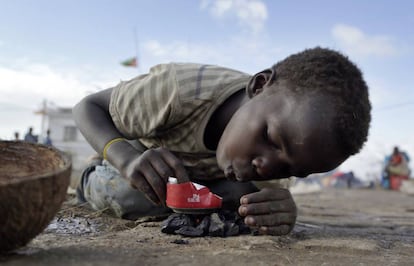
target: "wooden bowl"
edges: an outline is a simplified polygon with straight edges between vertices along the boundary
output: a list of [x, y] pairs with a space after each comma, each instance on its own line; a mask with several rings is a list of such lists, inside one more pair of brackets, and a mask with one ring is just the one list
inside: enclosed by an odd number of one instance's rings
[[43, 145], [17, 141], [0, 141], [0, 252], [2, 253], [16, 249], [25, 245], [32, 239], [44, 230], [56, 214], [66, 197], [67, 188], [70, 181], [71, 167], [71, 161], [68, 156], [56, 149]]

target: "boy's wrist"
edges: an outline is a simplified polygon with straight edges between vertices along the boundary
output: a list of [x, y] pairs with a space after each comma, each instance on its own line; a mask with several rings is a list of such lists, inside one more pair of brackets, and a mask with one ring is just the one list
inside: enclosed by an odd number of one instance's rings
[[107, 151], [111, 145], [113, 145], [115, 143], [123, 141], [126, 141], [126, 139], [122, 137], [119, 137], [115, 138], [107, 142], [103, 149], [102, 155], [103, 157], [103, 159], [107, 160]]
[[128, 141], [124, 140], [125, 141], [117, 141], [113, 143], [107, 148], [105, 152], [106, 156], [106, 159], [122, 173], [126, 168], [131, 160], [132, 160], [141, 154], [141, 152], [134, 148]]

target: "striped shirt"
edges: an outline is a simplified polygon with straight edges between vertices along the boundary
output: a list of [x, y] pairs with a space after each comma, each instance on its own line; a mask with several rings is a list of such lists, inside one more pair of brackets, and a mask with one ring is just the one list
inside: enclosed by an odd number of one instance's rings
[[141, 75], [129, 81], [122, 82], [113, 88], [110, 103], [110, 114], [117, 129], [125, 136], [130, 139], [137, 139], [148, 148], [165, 147], [174, 153], [183, 163], [192, 179], [198, 179], [205, 180], [225, 177], [222, 171], [218, 168], [214, 150], [207, 149], [203, 140], [206, 126], [213, 112], [230, 96], [240, 90], [245, 88], [251, 76], [238, 71], [217, 66], [186, 63], [173, 63], [154, 66], [148, 74]]

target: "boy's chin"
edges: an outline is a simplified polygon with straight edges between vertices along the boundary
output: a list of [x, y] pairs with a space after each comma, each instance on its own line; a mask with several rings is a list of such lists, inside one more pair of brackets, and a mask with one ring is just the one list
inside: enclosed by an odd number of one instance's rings
[[216, 151], [216, 158], [218, 165], [219, 168], [224, 171], [225, 167], [225, 162], [226, 160], [224, 158], [224, 153], [222, 149], [221, 148], [220, 143], [219, 143], [217, 148]]
[[217, 157], [216, 157], [219, 169], [223, 171], [227, 168], [226, 167], [224, 163], [225, 162], [221, 160]]

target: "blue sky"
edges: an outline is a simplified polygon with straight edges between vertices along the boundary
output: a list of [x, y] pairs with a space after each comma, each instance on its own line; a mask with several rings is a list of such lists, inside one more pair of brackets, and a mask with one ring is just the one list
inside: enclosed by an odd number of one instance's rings
[[[373, 107], [373, 118], [369, 140], [361, 153], [350, 158], [340, 169], [353, 170], [362, 177], [378, 175], [383, 157], [395, 144], [408, 151], [414, 158], [414, 126], [410, 114], [414, 112], [413, 72], [414, 66], [414, 2], [410, 1], [278, 1], [242, 0], [200, 1], [178, 0], [116, 1], [94, 0], [82, 1], [20, 0], [12, 1], [0, 0], [0, 139], [11, 139], [16, 129], [23, 136], [28, 126], [33, 126], [37, 134], [40, 130], [40, 117], [33, 114], [34, 110], [39, 109], [44, 99], [58, 106], [70, 107], [88, 94], [111, 86], [145, 72], [154, 64], [173, 61], [188, 61], [223, 65], [241, 70], [252, 74], [265, 68], [293, 53], [316, 46], [328, 47], [343, 52], [360, 67], [370, 88], [370, 95]], [[121, 61], [138, 53], [140, 68], [127, 68], [120, 65]]]

